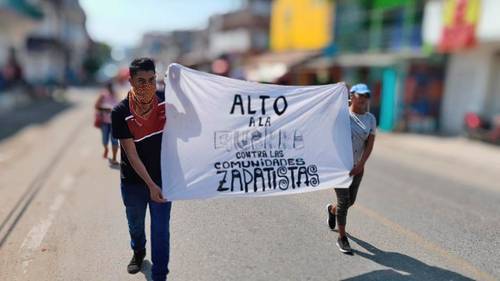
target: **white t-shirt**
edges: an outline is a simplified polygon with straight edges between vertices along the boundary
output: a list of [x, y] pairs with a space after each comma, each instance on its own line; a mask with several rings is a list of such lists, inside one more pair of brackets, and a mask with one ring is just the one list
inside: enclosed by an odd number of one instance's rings
[[353, 112], [350, 112], [351, 133], [352, 137], [353, 153], [353, 159], [355, 164], [358, 163], [362, 156], [365, 148], [365, 144], [370, 134], [375, 135], [376, 133], [376, 119], [372, 114], [368, 112], [364, 114], [357, 114]]

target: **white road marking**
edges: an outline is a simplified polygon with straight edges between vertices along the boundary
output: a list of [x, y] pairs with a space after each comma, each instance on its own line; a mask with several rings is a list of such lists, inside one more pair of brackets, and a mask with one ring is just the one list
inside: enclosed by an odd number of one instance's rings
[[33, 259], [33, 255], [36, 250], [38, 250], [46, 235], [53, 223], [57, 213], [64, 203], [66, 198], [66, 194], [73, 186], [74, 181], [75, 181], [74, 177], [70, 175], [66, 175], [61, 182], [59, 191], [49, 208], [49, 211], [47, 217], [39, 222], [40, 223], [34, 225], [31, 229], [21, 245], [20, 249], [22, 261], [22, 269], [24, 274], [26, 274], [28, 269], [29, 265]]
[[60, 189], [66, 191], [72, 188], [75, 181], [75, 179], [74, 177], [70, 175], [66, 175], [63, 179], [60, 186]]
[[9, 159], [10, 157], [11, 156], [5, 153], [0, 153], [0, 163], [3, 162], [7, 162]]
[[80, 149], [79, 153], [81, 157], [87, 157], [89, 154], [90, 156], [91, 148], [88, 146], [84, 146]]

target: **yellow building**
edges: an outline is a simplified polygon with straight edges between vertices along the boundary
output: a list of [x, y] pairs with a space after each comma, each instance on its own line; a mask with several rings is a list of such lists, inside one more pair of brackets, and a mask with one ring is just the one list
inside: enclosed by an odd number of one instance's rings
[[323, 48], [327, 46], [332, 38], [333, 34], [332, 24], [333, 0], [275, 0], [273, 3], [271, 21], [271, 42], [270, 46], [272, 51], [306, 50], [315, 50]]

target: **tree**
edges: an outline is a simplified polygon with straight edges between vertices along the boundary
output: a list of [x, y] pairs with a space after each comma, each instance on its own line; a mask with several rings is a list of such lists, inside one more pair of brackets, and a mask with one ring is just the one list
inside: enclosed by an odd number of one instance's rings
[[84, 69], [88, 76], [88, 81], [95, 81], [95, 77], [100, 68], [107, 62], [111, 59], [111, 47], [105, 43], [99, 42], [93, 42], [89, 50], [88, 55], [85, 60], [83, 65]]

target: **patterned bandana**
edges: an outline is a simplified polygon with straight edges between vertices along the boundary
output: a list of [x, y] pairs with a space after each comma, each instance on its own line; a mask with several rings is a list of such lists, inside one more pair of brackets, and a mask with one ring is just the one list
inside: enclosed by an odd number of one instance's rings
[[129, 93], [131, 104], [135, 113], [140, 117], [145, 118], [151, 113], [156, 101], [155, 96], [155, 90], [156, 90], [154, 86], [146, 85], [146, 86], [138, 88], [137, 89], [133, 87]]

